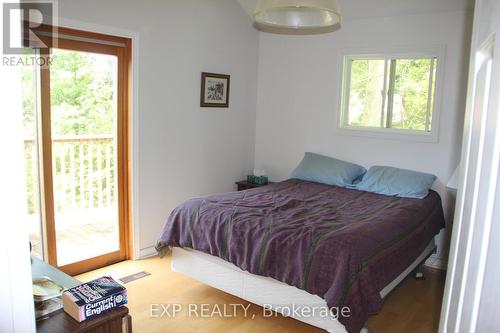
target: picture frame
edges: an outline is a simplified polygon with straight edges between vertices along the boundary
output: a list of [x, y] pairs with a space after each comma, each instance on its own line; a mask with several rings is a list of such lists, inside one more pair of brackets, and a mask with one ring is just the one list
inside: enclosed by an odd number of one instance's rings
[[205, 107], [228, 108], [229, 106], [230, 80], [230, 75], [213, 73], [203, 72], [201, 74], [201, 86], [200, 107]]

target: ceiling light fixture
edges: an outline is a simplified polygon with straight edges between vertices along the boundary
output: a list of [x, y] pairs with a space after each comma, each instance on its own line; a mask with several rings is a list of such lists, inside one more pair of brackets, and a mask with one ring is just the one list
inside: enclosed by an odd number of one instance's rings
[[328, 28], [340, 24], [342, 17], [336, 0], [259, 0], [254, 15], [254, 19], [257, 24], [271, 27], [291, 29], [309, 29]]

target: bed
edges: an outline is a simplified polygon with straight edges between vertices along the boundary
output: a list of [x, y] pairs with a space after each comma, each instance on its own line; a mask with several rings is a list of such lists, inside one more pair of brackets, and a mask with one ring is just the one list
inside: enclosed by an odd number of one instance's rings
[[[160, 252], [173, 246], [173, 270], [186, 274], [212, 286], [247, 300], [283, 313], [293, 307], [337, 309], [337, 312], [328, 311], [328, 317], [320, 310], [304, 315], [289, 313], [292, 317], [331, 332], [360, 332], [370, 315], [380, 310], [385, 296], [435, 249], [434, 236], [445, 226], [440, 196], [432, 190], [424, 199], [399, 198], [295, 179], [291, 179], [252, 190], [227, 193], [188, 200], [173, 210], [164, 226], [157, 248]], [[346, 315], [339, 313], [342, 308], [350, 309]]]

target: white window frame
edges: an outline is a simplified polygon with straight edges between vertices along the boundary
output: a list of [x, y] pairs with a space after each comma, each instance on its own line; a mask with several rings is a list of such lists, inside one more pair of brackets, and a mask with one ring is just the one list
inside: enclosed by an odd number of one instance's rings
[[[339, 56], [340, 89], [339, 96], [339, 110], [336, 120], [336, 133], [343, 135], [351, 135], [394, 140], [428, 142], [437, 143], [439, 136], [439, 128], [441, 105], [442, 86], [444, 74], [445, 62], [445, 53], [446, 49], [444, 45], [437, 46], [395, 47], [391, 49], [385, 48], [383, 50], [374, 48], [370, 49], [362, 48], [344, 49]], [[378, 127], [348, 126], [346, 122], [348, 97], [350, 93], [350, 60], [358, 60], [362, 59], [373, 60], [408, 59], [420, 59], [422, 58], [436, 58], [436, 69], [432, 110], [431, 131], [424, 131], [392, 128]], [[429, 104], [428, 111], [431, 109]]]

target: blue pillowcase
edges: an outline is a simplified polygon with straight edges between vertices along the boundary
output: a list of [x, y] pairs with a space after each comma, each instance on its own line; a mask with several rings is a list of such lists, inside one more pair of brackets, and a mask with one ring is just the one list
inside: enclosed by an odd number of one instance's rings
[[415, 171], [383, 166], [372, 166], [363, 177], [361, 181], [353, 187], [359, 190], [392, 196], [423, 199], [427, 196], [432, 185], [436, 179], [436, 176]]
[[331, 185], [335, 185], [343, 187], [352, 185], [353, 181], [363, 175], [366, 171], [366, 169], [358, 165], [333, 158], [313, 153], [306, 152], [303, 159], [291, 175], [292, 178], [321, 183]]

